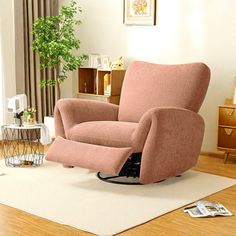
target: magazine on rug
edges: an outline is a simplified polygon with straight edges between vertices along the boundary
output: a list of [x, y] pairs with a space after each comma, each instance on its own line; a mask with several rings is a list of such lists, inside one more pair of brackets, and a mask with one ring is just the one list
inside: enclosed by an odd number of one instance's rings
[[190, 216], [193, 217], [206, 217], [223, 216], [232, 216], [233, 214], [226, 208], [221, 204], [213, 202], [203, 201], [198, 201], [193, 205], [189, 207], [184, 208], [184, 212], [189, 213]]

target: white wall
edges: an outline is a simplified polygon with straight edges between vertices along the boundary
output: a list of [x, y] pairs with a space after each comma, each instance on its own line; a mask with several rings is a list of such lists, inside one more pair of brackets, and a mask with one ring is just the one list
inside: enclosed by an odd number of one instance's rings
[[[123, 0], [77, 0], [83, 10], [83, 22], [77, 34], [82, 43], [81, 51], [85, 53], [98, 53], [110, 55], [112, 59], [116, 58], [122, 55], [126, 60], [126, 66], [132, 59], [138, 59], [158, 63], [180, 63], [200, 61], [205, 62], [211, 69], [212, 74], [209, 89], [204, 103], [200, 112], [205, 119], [206, 129], [202, 150], [207, 151], [216, 151], [217, 127], [217, 106], [224, 103], [224, 98], [233, 96], [234, 78], [236, 74], [236, 0], [158, 0], [157, 9], [157, 26], [127, 26], [123, 24]], [[76, 87], [77, 73], [73, 72], [73, 81], [69, 79], [63, 88], [63, 96], [76, 96]], [[69, 0], [60, 0], [60, 5], [70, 2]]]
[[1, 26], [2, 28], [1, 17], [0, 19], [0, 124], [1, 126], [4, 122], [3, 109], [3, 101], [2, 103], [3, 99], [3, 68], [2, 51], [2, 36], [1, 32], [2, 32]]
[[1, 46], [0, 54], [1, 59], [0, 61], [1, 65], [0, 68], [0, 72], [1, 76], [0, 77], [3, 88], [2, 91], [2, 96], [0, 99], [0, 104], [1, 110], [0, 108], [1, 116], [1, 122], [8, 123], [12, 121], [12, 114], [7, 113], [7, 98], [16, 94], [15, 77], [15, 46], [14, 15], [14, 0], [0, 0], [0, 27], [1, 41], [0, 48]]

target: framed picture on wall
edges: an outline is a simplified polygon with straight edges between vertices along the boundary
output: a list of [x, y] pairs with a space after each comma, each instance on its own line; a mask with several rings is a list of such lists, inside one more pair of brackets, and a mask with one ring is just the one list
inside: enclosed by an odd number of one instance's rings
[[156, 0], [124, 0], [124, 24], [129, 25], [155, 25], [156, 23]]

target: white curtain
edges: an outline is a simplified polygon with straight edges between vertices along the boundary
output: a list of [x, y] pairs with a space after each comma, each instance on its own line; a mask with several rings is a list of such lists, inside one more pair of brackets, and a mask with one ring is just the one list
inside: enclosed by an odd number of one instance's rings
[[5, 124], [12, 122], [12, 114], [7, 112], [7, 98], [16, 95], [15, 67], [15, 35], [14, 12], [14, 0], [0, 0], [0, 125]]
[[[2, 36], [1, 21], [1, 17], [0, 20], [0, 127], [3, 123], [4, 124], [4, 105], [3, 88], [3, 69], [2, 52]], [[0, 132], [0, 137], [1, 135], [1, 130]]]

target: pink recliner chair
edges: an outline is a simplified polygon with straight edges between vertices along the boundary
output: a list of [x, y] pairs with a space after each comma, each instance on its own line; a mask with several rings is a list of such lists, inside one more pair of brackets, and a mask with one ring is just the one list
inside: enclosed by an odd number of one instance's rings
[[[161, 65], [139, 61], [135, 61], [129, 65], [124, 79], [119, 106], [98, 101], [74, 99], [62, 99], [57, 102], [54, 115], [55, 121], [56, 138], [46, 154], [46, 160], [59, 162], [66, 166], [76, 166], [99, 171], [99, 177], [107, 180], [112, 179], [116, 176], [139, 177], [139, 183], [145, 184], [157, 182], [172, 176], [178, 176], [195, 165], [199, 155], [204, 132], [204, 121], [198, 112], [203, 101], [208, 87], [210, 76], [210, 70], [204, 63], [198, 63], [171, 65]], [[104, 177], [101, 173], [111, 174], [111, 177]]]

